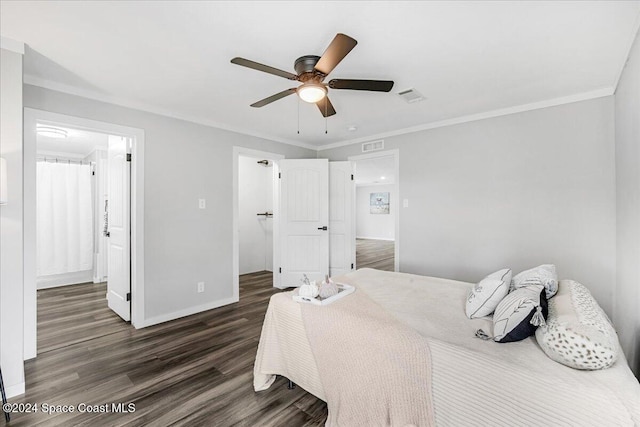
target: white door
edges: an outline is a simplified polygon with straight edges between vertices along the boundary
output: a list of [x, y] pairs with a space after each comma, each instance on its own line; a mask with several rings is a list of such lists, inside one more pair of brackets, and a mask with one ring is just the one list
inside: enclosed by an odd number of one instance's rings
[[108, 270], [107, 293], [108, 306], [125, 321], [129, 321], [131, 313], [130, 298], [131, 281], [130, 272], [130, 162], [126, 160], [129, 147], [129, 139], [123, 137], [110, 135], [108, 141]]
[[329, 162], [329, 203], [330, 211], [329, 228], [330, 240], [329, 244], [330, 250], [330, 277], [343, 275], [354, 269], [356, 260], [355, 249], [355, 196], [354, 165], [351, 161]]
[[279, 249], [278, 259], [279, 263], [278, 270], [273, 273], [279, 276], [274, 282], [280, 287], [300, 286], [304, 273], [312, 280], [321, 280], [329, 271], [329, 198], [328, 159], [301, 159], [299, 160], [283, 160], [279, 161], [280, 183], [280, 205], [278, 223]]

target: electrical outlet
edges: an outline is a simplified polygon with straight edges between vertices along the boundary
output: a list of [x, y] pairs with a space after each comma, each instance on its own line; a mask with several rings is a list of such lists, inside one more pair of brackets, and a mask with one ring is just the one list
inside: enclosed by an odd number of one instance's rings
[[404, 208], [408, 208], [409, 206], [409, 200], [407, 199], [403, 199], [403, 206]]
[[205, 284], [204, 282], [198, 282], [197, 285], [197, 292], [200, 293], [204, 292], [204, 288]]
[[206, 207], [206, 200], [204, 199], [199, 199], [199, 209], [205, 209]]

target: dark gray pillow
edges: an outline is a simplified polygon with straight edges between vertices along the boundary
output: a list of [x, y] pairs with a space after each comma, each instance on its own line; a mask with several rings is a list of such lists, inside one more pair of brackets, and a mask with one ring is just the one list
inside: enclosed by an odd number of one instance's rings
[[540, 325], [544, 325], [548, 314], [548, 306], [544, 286], [538, 285], [533, 285], [516, 289], [507, 295], [498, 305], [495, 311], [493, 319], [494, 329], [494, 335], [493, 339], [497, 342], [503, 343], [519, 341], [535, 334], [536, 328]]

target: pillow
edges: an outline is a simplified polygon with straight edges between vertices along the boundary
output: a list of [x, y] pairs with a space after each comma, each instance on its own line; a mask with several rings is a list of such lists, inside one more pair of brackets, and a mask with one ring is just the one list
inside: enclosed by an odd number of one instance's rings
[[545, 323], [545, 319], [548, 313], [546, 296], [544, 287], [540, 285], [532, 285], [517, 289], [507, 295], [498, 305], [495, 311], [493, 319], [494, 331], [494, 340], [501, 343], [520, 341], [534, 334], [537, 326]]
[[477, 318], [489, 315], [493, 312], [499, 303], [508, 293], [512, 274], [511, 269], [503, 269], [487, 276], [474, 286], [470, 291], [467, 298], [466, 307], [466, 314], [468, 318]]
[[539, 328], [535, 334], [538, 343], [543, 350], [552, 360], [576, 369], [589, 370], [601, 369], [609, 367], [617, 360], [619, 349], [618, 337], [607, 316], [592, 296], [586, 287], [577, 282], [570, 280], [561, 280], [557, 295], [549, 303], [549, 314], [546, 326]]
[[513, 277], [511, 285], [511, 291], [525, 286], [534, 285], [541, 285], [545, 287], [547, 301], [557, 293], [558, 281], [555, 264], [545, 264], [522, 272]]

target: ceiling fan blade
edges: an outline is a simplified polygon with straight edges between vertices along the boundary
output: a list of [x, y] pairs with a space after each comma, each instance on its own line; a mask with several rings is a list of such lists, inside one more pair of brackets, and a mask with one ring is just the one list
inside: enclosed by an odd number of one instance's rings
[[357, 44], [356, 40], [346, 35], [338, 33], [323, 54], [315, 66], [316, 70], [322, 73], [326, 76], [332, 71]]
[[336, 114], [336, 111], [333, 106], [328, 97], [329, 96], [325, 96], [322, 100], [318, 101], [316, 104], [318, 107], [323, 116], [326, 117], [332, 116]]
[[259, 108], [285, 97], [292, 94], [296, 92], [296, 88], [291, 88], [268, 97], [252, 104], [251, 103], [251, 107]]
[[286, 78], [290, 80], [297, 80], [298, 76], [294, 74], [272, 67], [239, 57], [231, 59], [231, 63], [275, 75]]
[[357, 90], [372, 91], [389, 92], [392, 88], [395, 81], [371, 80], [338, 79], [337, 79], [333, 79], [328, 84], [331, 89], [342, 89]]

